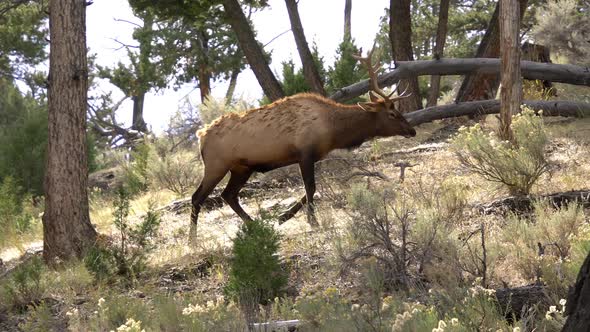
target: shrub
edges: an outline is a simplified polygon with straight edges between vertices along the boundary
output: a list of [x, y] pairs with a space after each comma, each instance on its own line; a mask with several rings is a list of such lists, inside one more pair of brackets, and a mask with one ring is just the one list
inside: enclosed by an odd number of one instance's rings
[[22, 311], [26, 309], [28, 305], [36, 303], [43, 295], [45, 291], [45, 286], [42, 282], [42, 276], [45, 269], [43, 264], [41, 258], [37, 256], [33, 256], [30, 260], [15, 268], [11, 273], [10, 277], [5, 281], [0, 290], [0, 302], [18, 310]]
[[32, 304], [28, 306], [28, 316], [25, 322], [19, 323], [19, 328], [23, 331], [37, 332], [54, 331], [58, 331], [60, 326], [57, 318], [52, 311], [49, 305], [42, 301], [38, 304]]
[[217, 99], [211, 96], [208, 96], [203, 104], [200, 105], [200, 113], [201, 119], [203, 124], [208, 124], [212, 122], [216, 119], [226, 114], [234, 112], [241, 112], [250, 109], [252, 106], [242, 99], [238, 100], [235, 104], [231, 105], [228, 104], [225, 99]]
[[47, 142], [47, 115], [45, 111], [38, 106], [28, 103], [26, 107], [19, 112], [17, 119], [5, 127], [0, 127], [0, 178], [8, 176], [13, 177], [24, 190], [35, 195], [39, 195], [43, 194], [43, 182], [45, 167], [45, 158]]
[[578, 205], [574, 203], [556, 210], [547, 203], [540, 203], [535, 205], [535, 212], [531, 219], [526, 219], [513, 216], [507, 219], [507, 224], [502, 230], [502, 239], [504, 244], [499, 250], [503, 251], [505, 261], [509, 264], [514, 266], [517, 273], [527, 281], [543, 281], [548, 287], [548, 294], [556, 302], [567, 295], [568, 286], [575, 282], [577, 274], [590, 245], [588, 238], [590, 232], [583, 209]]
[[214, 330], [221, 331], [244, 331], [248, 330], [247, 325], [242, 316], [239, 309], [232, 300], [226, 304], [222, 295], [214, 301], [207, 301], [206, 305], [192, 304], [189, 303], [181, 310], [182, 316], [179, 320], [182, 325], [186, 326], [185, 330], [196, 331], [210, 331]]
[[15, 236], [17, 227], [17, 219], [21, 212], [20, 193], [20, 189], [11, 177], [5, 177], [0, 185], [0, 227], [2, 231], [0, 234], [0, 248], [6, 247]]
[[[426, 198], [435, 196], [423, 193], [420, 200], [412, 202], [410, 197], [399, 187], [391, 187], [368, 189], [362, 184], [353, 186], [349, 196], [349, 203], [354, 212], [352, 218], [346, 226], [343, 246], [337, 248], [342, 264], [341, 271], [345, 271], [367, 259], [377, 259], [385, 288], [389, 291], [398, 290], [408, 291], [426, 278], [430, 278], [430, 282], [450, 282], [451, 278], [459, 279], [456, 269], [457, 245], [451, 234], [453, 226], [457, 208], [455, 204], [440, 202], [436, 204]], [[459, 199], [453, 194], [448, 194], [449, 203]], [[444, 272], [436, 273], [444, 265]], [[438, 280], [442, 275], [446, 276], [444, 281]]]
[[540, 116], [536, 116], [534, 111], [524, 108], [522, 113], [513, 116], [512, 128], [514, 137], [514, 142], [499, 141], [495, 133], [485, 134], [478, 124], [470, 128], [461, 128], [459, 133], [452, 141], [455, 152], [459, 160], [465, 167], [478, 174], [487, 180], [504, 184], [512, 195], [526, 195], [530, 193], [532, 187], [543, 174], [548, 171], [549, 164], [545, 156], [544, 150], [548, 140], [544, 127], [543, 120]]
[[258, 311], [258, 304], [266, 304], [268, 300], [273, 299], [282, 293], [287, 283], [287, 274], [281, 267], [278, 255], [280, 236], [269, 222], [262, 220], [255, 220], [243, 224], [234, 239], [228, 284], [225, 289], [226, 293], [240, 304], [247, 317], [251, 317]]
[[590, 19], [587, 14], [589, 4], [583, 1], [571, 0], [552, 0], [545, 3], [543, 7], [536, 11], [535, 16], [538, 23], [534, 26], [531, 32], [535, 39], [544, 45], [551, 45], [552, 52], [556, 52], [565, 56], [570, 63], [576, 63], [582, 65], [588, 65], [590, 62], [590, 46], [587, 40], [587, 36], [590, 32]]
[[[95, 315], [91, 316], [89, 322], [89, 328], [79, 330], [98, 331], [128, 331], [139, 332], [143, 329], [133, 329], [133, 328], [149, 326], [152, 316], [150, 312], [151, 308], [140, 299], [136, 298], [130, 298], [126, 296], [107, 296], [98, 300], [98, 307]], [[69, 315], [74, 316], [79, 314], [76, 310]], [[70, 317], [71, 320], [78, 317]]]
[[129, 196], [124, 189], [120, 189], [114, 203], [114, 224], [118, 232], [119, 237], [112, 246], [106, 245], [99, 243], [89, 251], [84, 261], [87, 268], [94, 276], [97, 280], [113, 281], [118, 277], [122, 277], [125, 282], [133, 282], [145, 268], [146, 259], [149, 252], [153, 249], [153, 245], [150, 240], [156, 233], [161, 219], [151, 206], [143, 219], [139, 224], [132, 226], [127, 219], [130, 207]]
[[201, 172], [201, 162], [195, 154], [187, 151], [180, 151], [176, 153], [156, 157], [150, 164], [149, 169], [149, 173], [155, 184], [160, 187], [167, 189], [182, 197], [195, 189], [198, 183], [198, 177]]

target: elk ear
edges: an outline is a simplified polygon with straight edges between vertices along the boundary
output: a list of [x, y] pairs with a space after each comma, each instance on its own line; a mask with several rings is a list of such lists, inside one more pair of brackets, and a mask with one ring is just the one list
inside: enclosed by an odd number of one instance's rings
[[370, 112], [377, 112], [382, 108], [378, 107], [380, 103], [372, 102], [366, 102], [362, 103], [360, 102], [356, 104], [365, 111]]

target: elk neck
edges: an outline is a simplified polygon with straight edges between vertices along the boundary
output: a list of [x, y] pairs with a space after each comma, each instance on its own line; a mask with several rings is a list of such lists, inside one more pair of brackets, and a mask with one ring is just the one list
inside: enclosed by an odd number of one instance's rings
[[359, 146], [366, 141], [370, 140], [376, 136], [376, 121], [377, 113], [366, 111], [357, 106], [352, 107], [350, 106], [335, 110], [333, 118], [333, 131], [334, 129], [333, 144], [335, 149], [351, 149]]

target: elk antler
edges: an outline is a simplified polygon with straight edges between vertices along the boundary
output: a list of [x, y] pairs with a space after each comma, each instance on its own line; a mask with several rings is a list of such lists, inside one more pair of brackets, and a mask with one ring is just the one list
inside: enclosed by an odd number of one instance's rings
[[412, 93], [405, 95], [406, 91], [407, 93], [408, 88], [401, 94], [397, 97], [391, 98], [392, 95], [398, 90], [399, 86], [395, 89], [389, 94], [385, 93], [382, 89], [379, 88], [377, 75], [377, 71], [380, 67], [379, 60], [374, 66], [372, 63], [372, 55], [375, 48], [375, 43], [371, 49], [367, 54], [367, 58], [362, 56], [362, 48], [360, 48], [358, 55], [352, 54], [353, 58], [366, 65], [369, 75], [370, 94], [376, 93], [384, 99], [393, 101], [404, 98], [409, 97]]
[[[409, 97], [413, 94], [411, 93], [406, 94], [409, 88], [409, 83], [408, 83], [404, 91], [396, 97], [390, 99], [391, 101], [395, 101], [401, 99]], [[396, 88], [395, 87], [394, 92], [398, 91], [398, 90], [400, 86], [400, 82], [398, 82], [398, 84]], [[393, 95], [393, 92], [392, 93]]]

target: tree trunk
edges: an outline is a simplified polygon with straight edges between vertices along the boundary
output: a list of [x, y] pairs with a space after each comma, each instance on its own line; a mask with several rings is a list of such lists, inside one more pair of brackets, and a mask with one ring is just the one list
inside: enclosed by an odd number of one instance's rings
[[[448, 17], [449, 5], [450, 0], [441, 0], [439, 12], [439, 18], [438, 22], [436, 40], [436, 44], [434, 50], [434, 59], [440, 59], [443, 55], [444, 48], [447, 34]], [[440, 91], [440, 87], [441, 77], [438, 75], [431, 76], [430, 90], [430, 94], [427, 103], [427, 107], [436, 106]]]
[[[150, 40], [143, 39], [139, 38], [139, 64], [134, 66], [137, 76], [137, 82], [131, 82], [137, 84], [136, 95], [132, 96], [133, 104], [132, 125], [132, 129], [142, 132], [147, 132], [147, 125], [144, 120], [144, 104], [146, 92], [149, 91], [150, 87], [148, 82], [150, 78], [146, 76], [146, 69], [154, 66], [151, 61], [152, 51], [152, 45]], [[153, 30], [154, 16], [147, 13], [143, 15], [143, 26], [141, 29], [142, 33], [151, 34]]]
[[207, 98], [211, 93], [211, 89], [210, 85], [211, 75], [209, 71], [207, 70], [207, 66], [203, 64], [199, 66], [198, 79], [199, 83], [199, 87], [201, 99], [201, 102], [204, 103]]
[[577, 280], [574, 286], [570, 288], [566, 304], [565, 314], [567, 319], [561, 332], [567, 332], [590, 331], [590, 252], [589, 252], [578, 274]]
[[[392, 53], [394, 61], [414, 61], [411, 37], [412, 36], [410, 8], [411, 0], [390, 0], [389, 36], [392, 47]], [[408, 87], [408, 93], [412, 93], [411, 97], [400, 100], [400, 112], [406, 112], [413, 111], [422, 108], [422, 104], [417, 77], [412, 77], [399, 83], [401, 86], [400, 92]]]
[[87, 181], [88, 175], [86, 143], [86, 120], [88, 77], [86, 38], [86, 5], [84, 1], [74, 0], [51, 0], [49, 4], [50, 50], [50, 58], [48, 98], [48, 145], [45, 181], [45, 190], [46, 198], [43, 218], [44, 259], [50, 264], [57, 259], [66, 260], [77, 257], [82, 257], [89, 246], [93, 245], [97, 234], [90, 222], [87, 192]]
[[276, 100], [284, 97], [284, 92], [280, 84], [269, 67], [266, 57], [261, 47], [258, 43], [247, 19], [243, 12], [239, 2], [236, 0], [223, 0], [223, 5], [226, 16], [231, 26], [237, 37], [239, 45], [243, 52], [266, 96], [271, 100]]
[[[397, 62], [395, 69], [385, 74], [378, 77], [378, 83], [379, 87], [384, 87], [396, 84], [399, 80], [411, 77], [425, 75], [465, 75], [475, 72], [482, 74], [497, 74], [500, 70], [500, 59], [479, 58], [453, 59], [448, 59], [434, 60], [425, 60]], [[534, 80], [549, 80], [555, 82], [586, 86], [590, 86], [590, 72], [584, 67], [572, 65], [565, 65], [546, 63], [542, 63], [527, 61], [521, 61], [521, 73], [525, 79]], [[367, 92], [369, 88], [369, 81], [365, 80], [349, 86], [338, 89], [330, 98], [337, 101], [342, 101], [351, 99], [361, 95]]]
[[351, 32], [351, 16], [352, 4], [352, 0], [345, 0], [344, 21], [344, 30], [343, 40], [346, 41], [351, 41], [352, 37]]
[[[496, 74], [474, 73], [465, 77], [456, 98], [456, 102], [491, 99], [495, 98], [500, 80], [500, 76]], [[499, 11], [499, 2], [498, 2], [487, 29], [476, 53], [475, 57], [480, 58], [498, 58], [500, 54]], [[522, 16], [525, 12], [528, 0], [518, 0], [520, 7], [520, 20], [522, 20]]]
[[286, 4], [291, 24], [291, 29], [294, 36], [297, 47], [302, 63], [305, 80], [310, 87], [312, 91], [322, 95], [326, 95], [323, 85], [322, 80], [314, 61], [312, 54], [309, 49], [305, 36], [299, 14], [296, 0], [286, 0]]
[[505, 140], [513, 140], [511, 125], [512, 115], [518, 113], [521, 104], [522, 96], [522, 82], [520, 70], [520, 41], [519, 30], [520, 22], [519, 5], [518, 0], [500, 0], [500, 25], [501, 73], [501, 84], [502, 82], [499, 137]]
[[226, 93], [225, 97], [227, 106], [228, 105], [230, 105], [232, 101], [235, 91], [237, 83], [237, 79], [240, 72], [240, 69], [236, 69], [232, 71], [232, 72], [229, 83]]
[[199, 56], [200, 56], [198, 70], [198, 78], [201, 101], [203, 103], [208, 97], [211, 93], [211, 88], [210, 84], [211, 78], [211, 72], [209, 64], [210, 59], [209, 50], [209, 38], [206, 31], [203, 29], [198, 29], [197, 33], [198, 35], [198, 39], [194, 41], [197, 45]]
[[145, 93], [142, 93], [137, 96], [132, 97], [133, 104], [132, 125], [132, 129], [142, 132], [147, 132], [147, 125], [144, 120], [143, 116]]
[[[551, 63], [550, 50], [549, 48], [543, 45], [528, 43], [530, 42], [523, 42], [521, 49], [521, 60], [533, 61], [538, 62]], [[556, 92], [551, 81], [545, 80], [540, 81], [541, 84], [535, 84], [534, 88], [537, 88], [537, 92], [541, 93], [543, 96], [552, 97], [558, 96]]]

